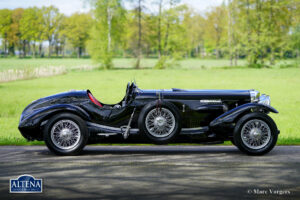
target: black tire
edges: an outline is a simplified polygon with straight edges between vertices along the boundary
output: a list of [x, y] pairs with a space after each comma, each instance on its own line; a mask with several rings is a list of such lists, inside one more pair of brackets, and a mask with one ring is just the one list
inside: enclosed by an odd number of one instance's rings
[[[67, 155], [65, 156], [75, 155], [79, 154], [86, 144], [88, 140], [89, 134], [86, 124], [79, 116], [69, 113], [62, 113], [55, 115], [49, 119], [43, 130], [43, 137], [46, 144], [50, 151], [58, 155]], [[56, 145], [54, 143], [51, 138], [51, 131], [54, 125], [61, 120], [66, 120], [74, 122], [79, 128], [80, 132], [80, 134], [79, 132], [80, 138], [75, 146], [69, 149], [66, 149], [60, 148]]]
[[234, 143], [234, 138], [231, 138], [230, 140], [233, 145], [236, 146], [235, 141]]
[[[166, 102], [162, 101], [159, 106], [156, 101], [154, 101], [144, 106], [144, 107], [141, 111], [139, 116], [138, 123], [139, 129], [144, 136], [148, 139], [150, 139], [153, 143], [160, 144], [165, 144], [170, 142], [173, 141], [181, 130], [181, 117], [179, 111], [176, 106], [169, 102]], [[162, 137], [156, 137], [149, 132], [146, 126], [146, 118], [149, 112], [150, 112], [155, 109], [165, 109], [169, 111], [173, 114], [175, 121], [175, 125], [172, 132], [167, 135], [168, 136]]]
[[[252, 112], [254, 113], [249, 113], [245, 115], [240, 119], [238, 121], [234, 130], [234, 144], [243, 152], [248, 154], [249, 155], [262, 155], [267, 153], [273, 149], [277, 141], [278, 135], [278, 130], [276, 125], [274, 121], [267, 115], [263, 113], [257, 112]], [[265, 122], [268, 126], [270, 130], [270, 138], [268, 142], [265, 145], [258, 149], [251, 148], [247, 146], [248, 145], [243, 142], [241, 135], [243, 126], [248, 122], [252, 120], [259, 120]]]

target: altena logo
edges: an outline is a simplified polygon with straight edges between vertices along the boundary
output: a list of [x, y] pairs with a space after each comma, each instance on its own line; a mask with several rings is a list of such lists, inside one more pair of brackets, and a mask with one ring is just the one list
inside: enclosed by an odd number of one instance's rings
[[42, 191], [42, 179], [36, 179], [32, 176], [27, 174], [25, 174], [20, 176], [16, 179], [10, 179], [10, 193], [41, 193]]

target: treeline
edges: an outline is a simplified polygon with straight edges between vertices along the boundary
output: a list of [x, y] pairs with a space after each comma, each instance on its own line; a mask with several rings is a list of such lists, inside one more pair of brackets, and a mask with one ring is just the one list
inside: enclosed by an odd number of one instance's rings
[[51, 57], [52, 54], [64, 56], [65, 48], [67, 42], [71, 44], [78, 52], [78, 57], [80, 57], [85, 46], [86, 41], [88, 37], [90, 28], [93, 20], [90, 14], [73, 14], [72, 16], [68, 17], [60, 13], [58, 9], [52, 6], [48, 7], [39, 8], [35, 7], [25, 9], [19, 8], [13, 10], [5, 9], [0, 10], [0, 33], [2, 40], [3, 55], [5, 56], [9, 54], [14, 56], [17, 51], [20, 57], [26, 57], [29, 53], [34, 57], [38, 56], [43, 57], [44, 55], [44, 50], [43, 45], [47, 45], [44, 43], [48, 41], [48, 57]]
[[[145, 57], [159, 57], [156, 67], [161, 68], [166, 67], [169, 60], [192, 57], [205, 58], [229, 58], [232, 65], [236, 64], [236, 60], [240, 58], [246, 58], [251, 65], [265, 65], [274, 64], [275, 60], [281, 58], [294, 58], [300, 56], [300, 0], [228, 0], [218, 7], [211, 8], [203, 14], [186, 5], [179, 4], [180, 0], [155, 0], [151, 1], [139, 0], [90, 0], [93, 10], [89, 13], [76, 13], [70, 16], [62, 15], [54, 6], [39, 8], [34, 7], [25, 9], [20, 8], [12, 10], [4, 9], [0, 10], [0, 33], [2, 40], [3, 55], [18, 53], [22, 58], [28, 54], [42, 57], [45, 53], [43, 45], [48, 47], [47, 56], [50, 57], [53, 53], [57, 56], [63, 56], [66, 51], [66, 47], [70, 46], [76, 51], [78, 58], [85, 52], [101, 62], [105, 68], [112, 68], [112, 57], [137, 57], [136, 68], [140, 68], [140, 58]], [[124, 2], [127, 6], [125, 10]]]

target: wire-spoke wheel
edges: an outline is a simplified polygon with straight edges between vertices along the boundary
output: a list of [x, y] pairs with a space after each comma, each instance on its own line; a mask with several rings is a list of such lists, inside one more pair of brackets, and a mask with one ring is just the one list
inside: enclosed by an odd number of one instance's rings
[[85, 123], [79, 116], [69, 113], [61, 113], [56, 115], [49, 119], [44, 128], [44, 140], [47, 146], [50, 150], [56, 154], [61, 155], [75, 155], [79, 153], [83, 149], [87, 142], [89, 136], [87, 127]]
[[61, 149], [70, 149], [77, 145], [80, 140], [81, 135], [79, 127], [74, 121], [68, 120], [60, 120], [53, 125], [51, 131], [51, 139], [54, 145]]
[[234, 132], [234, 142], [237, 147], [242, 151], [248, 154], [253, 155], [261, 155], [266, 153], [273, 149], [277, 141], [278, 134], [278, 130], [276, 125], [274, 121], [266, 114], [257, 112], [252, 112], [254, 113], [249, 113], [243, 116], [236, 124]]
[[181, 119], [180, 114], [176, 106], [169, 102], [163, 102], [153, 101], [145, 106], [141, 111], [139, 116], [138, 123], [139, 129], [146, 137], [146, 139], [150, 140], [155, 143], [160, 144], [165, 144], [175, 139], [175, 138], [181, 129], [181, 123], [180, 125]]
[[244, 144], [248, 147], [252, 149], [258, 149], [262, 148], [266, 146], [270, 140], [271, 136], [271, 132], [270, 128], [267, 123], [261, 120], [257, 119], [253, 119], [245, 123], [241, 131], [241, 137]]
[[147, 114], [145, 122], [146, 126], [147, 129], [150, 134], [155, 137], [165, 137], [171, 134], [175, 127], [175, 118], [171, 111], [165, 108], [161, 108], [161, 109], [154, 108]]

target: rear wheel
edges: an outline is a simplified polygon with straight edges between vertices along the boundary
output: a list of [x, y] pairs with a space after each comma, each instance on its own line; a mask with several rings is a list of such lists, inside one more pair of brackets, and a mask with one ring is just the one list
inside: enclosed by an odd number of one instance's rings
[[234, 133], [234, 142], [237, 147], [242, 151], [248, 154], [253, 155], [261, 155], [267, 153], [273, 149], [277, 141], [278, 135], [278, 131], [276, 125], [272, 119], [268, 115], [261, 113], [253, 112], [255, 113], [249, 113], [244, 116], [237, 122], [236, 127]]
[[49, 150], [56, 154], [61, 155], [75, 155], [79, 153], [83, 149], [87, 142], [88, 136], [88, 131], [84, 121], [76, 115], [68, 113], [62, 113], [54, 116], [48, 121], [44, 129], [44, 140]]
[[139, 121], [139, 129], [143, 132], [146, 137], [155, 143], [162, 144], [167, 143], [173, 140], [179, 132], [181, 128], [180, 123], [180, 115], [178, 110], [173, 104], [166, 102], [161, 103], [158, 108], [156, 102], [152, 102], [145, 106], [142, 110], [140, 114]]

